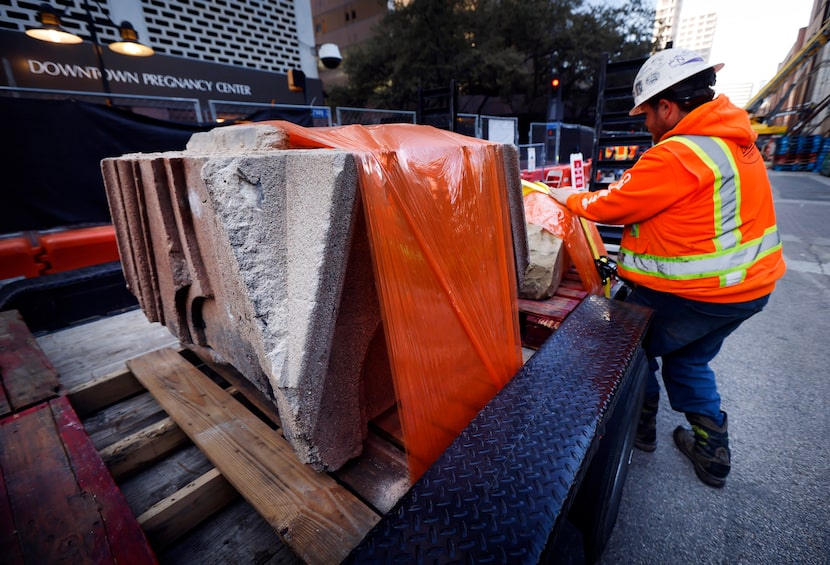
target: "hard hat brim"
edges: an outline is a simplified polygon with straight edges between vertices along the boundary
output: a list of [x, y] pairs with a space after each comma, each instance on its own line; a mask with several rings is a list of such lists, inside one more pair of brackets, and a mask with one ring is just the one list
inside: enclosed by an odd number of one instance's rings
[[[709, 65], [700, 70], [700, 68], [683, 76], [683, 75], [675, 77], [675, 81], [671, 84], [666, 86], [666, 89], [692, 76], [709, 68], [713, 69], [715, 73], [719, 72], [724, 67], [724, 63], [716, 63], [718, 64]], [[643, 106], [650, 99], [663, 91], [661, 90], [656, 92], [651, 96], [633, 107], [628, 114], [630, 116], [635, 116], [644, 113]]]

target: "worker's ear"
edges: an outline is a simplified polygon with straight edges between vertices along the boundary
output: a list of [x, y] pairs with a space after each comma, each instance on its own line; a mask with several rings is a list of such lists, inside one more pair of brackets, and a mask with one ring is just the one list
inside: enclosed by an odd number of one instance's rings
[[658, 106], [658, 110], [660, 117], [670, 123], [676, 124], [684, 116], [686, 112], [684, 112], [678, 103], [667, 99], [660, 99]]

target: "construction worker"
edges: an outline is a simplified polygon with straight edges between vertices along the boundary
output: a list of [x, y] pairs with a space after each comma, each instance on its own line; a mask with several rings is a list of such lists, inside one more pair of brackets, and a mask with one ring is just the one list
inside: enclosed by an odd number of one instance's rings
[[634, 106], [629, 115], [645, 114], [645, 124], [656, 143], [606, 191], [586, 192], [563, 189], [552, 191], [555, 198], [576, 214], [601, 223], [625, 225], [618, 258], [618, 274], [633, 287], [628, 301], [652, 307], [655, 314], [644, 346], [651, 365], [635, 445], [646, 451], [656, 450], [656, 419], [660, 391], [655, 372], [660, 369], [672, 409], [684, 413], [692, 428], [677, 427], [672, 435], [680, 451], [691, 460], [698, 477], [709, 486], [722, 487], [731, 467], [726, 414], [722, 409], [715, 376], [708, 363], [718, 354], [724, 339], [744, 321], [762, 309], [785, 270], [769, 180], [746, 112], [732, 104], [725, 95], [714, 97], [715, 76], [723, 64], [710, 65], [694, 51], [674, 48], [659, 52], [648, 59], [637, 73], [633, 87]]

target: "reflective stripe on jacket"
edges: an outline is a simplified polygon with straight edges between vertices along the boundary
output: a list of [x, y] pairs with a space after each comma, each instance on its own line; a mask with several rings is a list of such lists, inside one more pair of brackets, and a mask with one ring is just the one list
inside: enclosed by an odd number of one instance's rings
[[571, 195], [566, 204], [575, 213], [595, 221], [625, 226], [618, 261], [618, 271], [622, 277], [634, 283], [694, 300], [729, 303], [748, 301], [769, 294], [786, 270], [776, 222], [771, 189], [763, 158], [754, 143], [756, 137], [745, 112], [722, 95], [689, 113], [616, 182], [605, 190]]
[[663, 257], [639, 253], [622, 247], [620, 260], [625, 270], [645, 276], [676, 280], [685, 280], [718, 277], [720, 287], [735, 285], [745, 280], [747, 269], [760, 259], [782, 248], [776, 225], [768, 227], [760, 237], [745, 242], [740, 228], [742, 224], [740, 215], [741, 179], [737, 166], [725, 142], [721, 139], [701, 136], [674, 136], [667, 141], [681, 143], [693, 151], [698, 158], [710, 169], [714, 178], [713, 189], [713, 234], [712, 241], [715, 252], [692, 255]]

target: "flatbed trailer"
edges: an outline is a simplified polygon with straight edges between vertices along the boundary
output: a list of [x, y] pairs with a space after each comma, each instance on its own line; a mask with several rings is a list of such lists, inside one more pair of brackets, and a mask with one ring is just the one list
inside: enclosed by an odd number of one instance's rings
[[[402, 433], [395, 409], [372, 421], [364, 453], [336, 473], [318, 473], [300, 463], [280, 433], [278, 416], [245, 392], [245, 380], [198, 357], [136, 310], [20, 340], [23, 318], [3, 311], [2, 349], [16, 351], [27, 363], [4, 361], [0, 368], [7, 397], [18, 387], [40, 390], [4, 407], [0, 460], [4, 489], [0, 502], [4, 553], [13, 562], [46, 562], [60, 557], [79, 562], [126, 542], [149, 548], [146, 553], [134, 552], [130, 562], [197, 563], [476, 562], [533, 563], [561, 559], [590, 562], [598, 558], [616, 520], [646, 368], [640, 344], [648, 322], [648, 311], [623, 302], [582, 294], [573, 272], [564, 279], [560, 292], [544, 305], [556, 332], [535, 352], [525, 349], [526, 364], [414, 486], [409, 484]], [[53, 439], [17, 435], [23, 424], [45, 406], [76, 417], [84, 432], [62, 440], [69, 463], [42, 469], [38, 449]], [[92, 492], [105, 532], [101, 538], [84, 537], [79, 515], [55, 502]], [[86, 464], [89, 473], [111, 483], [104, 497], [87, 484], [59, 481], [60, 471], [82, 478]], [[32, 492], [20, 485], [26, 476], [52, 477], [36, 486], [38, 510], [33, 519], [30, 507]], [[134, 527], [110, 528], [115, 516]], [[124, 562], [109, 554], [101, 562]], [[69, 417], [67, 428], [80, 432]]]

